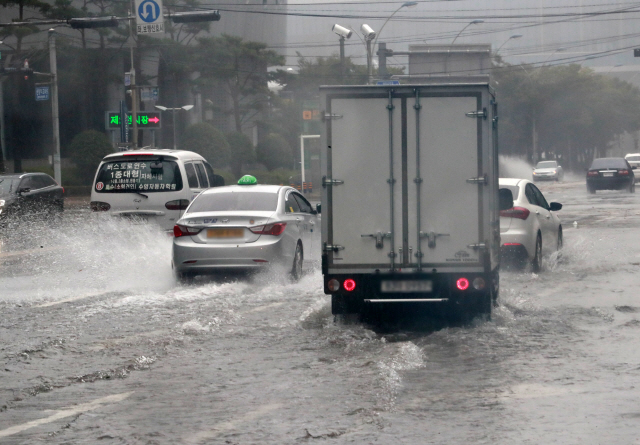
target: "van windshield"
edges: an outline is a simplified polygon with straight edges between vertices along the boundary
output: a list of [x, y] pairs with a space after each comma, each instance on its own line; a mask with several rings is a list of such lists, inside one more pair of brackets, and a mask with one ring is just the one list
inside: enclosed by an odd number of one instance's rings
[[99, 193], [160, 192], [181, 190], [183, 186], [182, 177], [177, 163], [173, 161], [152, 159], [145, 161], [114, 161], [102, 163], [93, 189]]

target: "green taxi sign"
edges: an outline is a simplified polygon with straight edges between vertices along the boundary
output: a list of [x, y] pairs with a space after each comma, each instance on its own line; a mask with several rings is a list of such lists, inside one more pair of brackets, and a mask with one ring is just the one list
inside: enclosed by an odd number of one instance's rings
[[241, 185], [252, 185], [257, 184], [257, 180], [254, 176], [250, 175], [245, 175], [239, 179], [238, 184]]

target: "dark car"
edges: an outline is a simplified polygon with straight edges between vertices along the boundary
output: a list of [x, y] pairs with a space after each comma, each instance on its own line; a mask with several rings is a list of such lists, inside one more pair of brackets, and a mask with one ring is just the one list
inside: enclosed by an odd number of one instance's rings
[[593, 161], [591, 166], [588, 171], [586, 177], [587, 189], [590, 194], [594, 194], [598, 190], [608, 189], [609, 190], [626, 190], [630, 193], [635, 193], [635, 177], [632, 168], [625, 158], [598, 158]]
[[64, 189], [49, 175], [42, 173], [21, 173], [23, 174], [0, 175], [0, 224], [16, 217], [20, 220], [48, 217], [61, 214], [64, 208]]

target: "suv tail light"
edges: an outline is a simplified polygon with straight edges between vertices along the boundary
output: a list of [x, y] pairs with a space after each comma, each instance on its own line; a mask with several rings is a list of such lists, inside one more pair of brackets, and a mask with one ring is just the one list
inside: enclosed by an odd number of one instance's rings
[[91, 201], [90, 203], [90, 207], [92, 211], [96, 212], [103, 211], [108, 211], [110, 208], [110, 204], [108, 203], [96, 201]]
[[190, 236], [198, 234], [202, 229], [200, 228], [193, 228], [180, 225], [175, 225], [173, 229], [174, 236], [177, 237], [186, 236]]
[[517, 206], [510, 209], [500, 211], [500, 217], [514, 218], [526, 220], [531, 212], [527, 209], [522, 207]]
[[170, 201], [165, 204], [165, 207], [170, 210], [184, 210], [189, 206], [190, 202], [190, 201], [186, 199], [182, 199], [180, 200], [176, 200]]
[[258, 226], [248, 228], [253, 234], [280, 236], [284, 231], [287, 223], [282, 222], [280, 223], [276, 223]]

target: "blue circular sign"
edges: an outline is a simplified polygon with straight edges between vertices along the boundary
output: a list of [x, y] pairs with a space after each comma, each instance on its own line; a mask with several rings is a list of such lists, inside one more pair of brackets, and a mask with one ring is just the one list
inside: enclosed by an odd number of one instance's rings
[[138, 6], [138, 15], [144, 22], [151, 23], [157, 21], [161, 17], [161, 13], [160, 6], [153, 0], [145, 0]]

